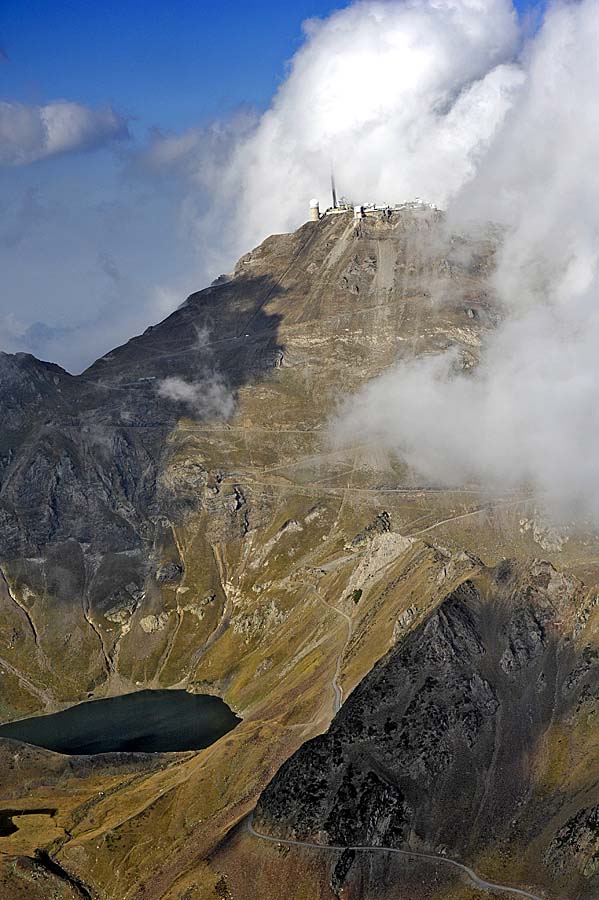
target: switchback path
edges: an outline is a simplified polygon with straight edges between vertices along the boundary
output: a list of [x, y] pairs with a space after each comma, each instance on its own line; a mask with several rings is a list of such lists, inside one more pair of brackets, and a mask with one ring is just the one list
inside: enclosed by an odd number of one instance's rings
[[398, 854], [405, 857], [418, 858], [447, 865], [465, 874], [472, 884], [480, 890], [491, 893], [500, 893], [527, 898], [531, 900], [547, 900], [539, 896], [515, 887], [489, 882], [479, 876], [475, 871], [464, 864], [447, 857], [416, 851], [407, 851], [392, 847], [359, 845], [355, 846], [347, 846], [315, 843], [274, 837], [257, 832], [253, 825], [253, 812], [246, 819], [249, 833], [255, 837], [273, 843], [289, 846], [297, 846], [312, 849], [342, 851], [350, 850], [356, 852], [385, 852]]
[[346, 640], [339, 654], [337, 659], [335, 672], [332, 681], [332, 685], [334, 692], [334, 704], [333, 713], [336, 714], [339, 710], [343, 702], [343, 690], [339, 682], [339, 678], [344, 655], [353, 635], [353, 624], [350, 616], [340, 609], [327, 601], [314, 587], [310, 586], [310, 591], [326, 606], [345, 619], [347, 630]]

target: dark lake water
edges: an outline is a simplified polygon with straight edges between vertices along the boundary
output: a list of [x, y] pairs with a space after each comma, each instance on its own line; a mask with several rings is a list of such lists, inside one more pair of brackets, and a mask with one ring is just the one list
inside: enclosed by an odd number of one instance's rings
[[232, 729], [241, 721], [222, 699], [209, 695], [193, 694], [180, 690], [147, 690], [112, 698], [82, 703], [55, 714], [35, 717], [0, 726], [0, 737], [12, 738], [65, 754], [91, 754], [111, 752], [162, 752], [191, 750], [205, 748]]

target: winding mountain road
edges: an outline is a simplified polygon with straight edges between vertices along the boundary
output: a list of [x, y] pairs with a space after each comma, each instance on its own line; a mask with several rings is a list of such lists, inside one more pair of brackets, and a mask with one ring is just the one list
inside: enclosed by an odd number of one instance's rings
[[455, 860], [443, 856], [416, 851], [407, 851], [392, 847], [363, 845], [349, 846], [316, 843], [273, 837], [256, 831], [253, 825], [253, 813], [251, 813], [246, 820], [249, 833], [256, 838], [270, 842], [287, 846], [296, 846], [312, 849], [342, 851], [350, 850], [356, 852], [385, 852], [398, 854], [407, 857], [418, 858], [447, 865], [465, 874], [472, 884], [480, 890], [491, 893], [501, 893], [526, 898], [530, 900], [546, 900], [546, 899], [521, 889], [505, 885], [489, 882], [482, 878], [471, 868]]

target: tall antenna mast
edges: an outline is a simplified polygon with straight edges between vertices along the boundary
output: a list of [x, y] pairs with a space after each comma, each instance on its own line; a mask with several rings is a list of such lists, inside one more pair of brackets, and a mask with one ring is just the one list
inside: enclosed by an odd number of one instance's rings
[[333, 208], [336, 209], [337, 207], [337, 198], [336, 191], [334, 173], [331, 169], [331, 180], [332, 202]]

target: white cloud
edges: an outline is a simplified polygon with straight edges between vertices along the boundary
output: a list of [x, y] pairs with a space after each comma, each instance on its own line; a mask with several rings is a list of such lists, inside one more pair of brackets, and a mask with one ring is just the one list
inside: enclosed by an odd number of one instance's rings
[[219, 373], [207, 371], [194, 381], [187, 381], [177, 377], [168, 377], [161, 382], [158, 389], [159, 396], [185, 406], [193, 413], [202, 416], [217, 416], [228, 419], [234, 410], [234, 399], [223, 378]]
[[0, 350], [7, 352], [16, 352], [22, 348], [20, 345], [27, 328], [17, 317], [13, 312], [9, 312], [0, 314]]
[[[328, 200], [330, 165], [334, 165], [340, 190], [359, 201], [400, 199], [419, 195], [443, 205], [475, 172], [477, 161], [498, 128], [522, 80], [520, 69], [512, 63], [519, 39], [516, 14], [509, 0], [475, 0], [384, 2], [355, 2], [323, 21], [313, 20], [305, 24], [306, 42], [291, 61], [289, 75], [265, 113], [250, 132], [232, 136], [225, 158], [213, 160], [204, 153], [198, 161], [195, 179], [210, 187], [211, 203], [208, 216], [199, 215], [199, 228], [209, 222], [204, 235], [209, 242], [216, 226], [220, 248], [227, 263], [272, 232], [291, 230], [306, 220], [307, 201], [315, 195]], [[162, 147], [163, 156], [183, 148], [190, 136]]]
[[128, 137], [127, 121], [110, 107], [94, 110], [73, 102], [61, 100], [42, 106], [28, 106], [16, 103], [0, 102], [0, 165], [23, 165], [45, 158], [75, 151], [90, 150], [117, 139]]
[[191, 128], [180, 134], [164, 134], [157, 129], [152, 133], [148, 145], [136, 158], [137, 165], [149, 172], [156, 174], [177, 172], [188, 177], [197, 184], [217, 193], [224, 168], [230, 161], [231, 155], [236, 145], [250, 136], [256, 128], [258, 117], [252, 108], [240, 108], [227, 118], [215, 121], [203, 128]]
[[198, 353], [196, 371], [192, 379], [184, 379], [177, 377], [166, 377], [158, 383], [157, 392], [160, 397], [187, 408], [187, 411], [200, 417], [215, 416], [227, 419], [232, 415], [235, 405], [234, 397], [223, 375], [217, 368], [210, 342], [210, 333], [208, 329], [196, 327], [195, 347]]
[[477, 163], [510, 106], [523, 78], [513, 60], [519, 44], [518, 20], [510, 0], [401, 0], [371, 0], [354, 4], [325, 19], [304, 22], [306, 40], [289, 65], [289, 73], [266, 112], [258, 118], [252, 110], [241, 110], [226, 120], [177, 135], [155, 135], [137, 161], [147, 172], [186, 178], [190, 186], [185, 199], [185, 215], [202, 248], [204, 263], [211, 276], [227, 269], [241, 255], [271, 233], [293, 230], [306, 220], [308, 199], [319, 194], [324, 206], [328, 200], [330, 168], [334, 165], [340, 191], [360, 201], [401, 199], [418, 195], [443, 205], [475, 173]]

